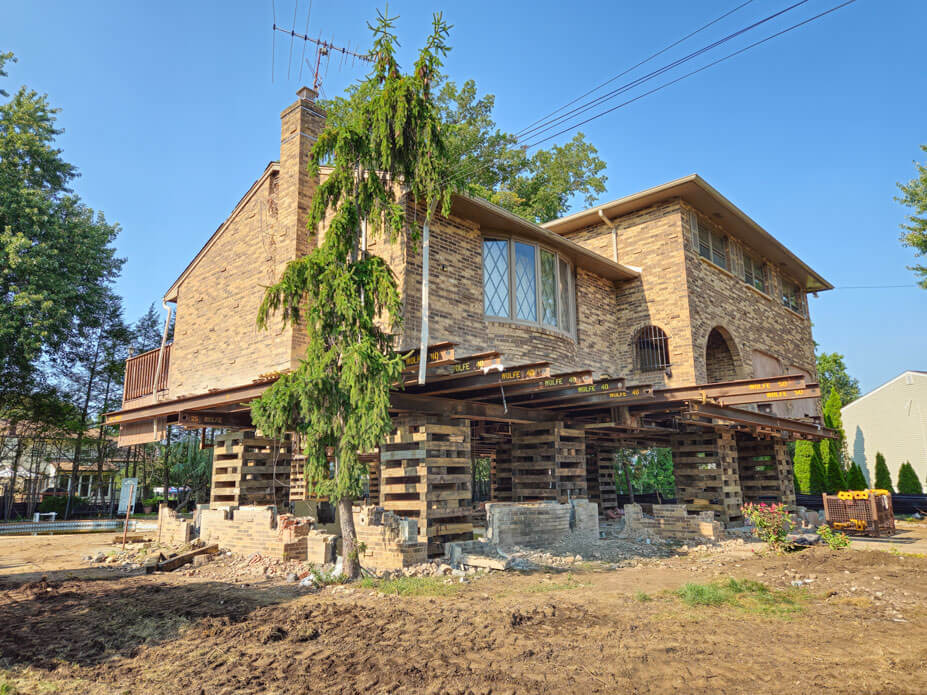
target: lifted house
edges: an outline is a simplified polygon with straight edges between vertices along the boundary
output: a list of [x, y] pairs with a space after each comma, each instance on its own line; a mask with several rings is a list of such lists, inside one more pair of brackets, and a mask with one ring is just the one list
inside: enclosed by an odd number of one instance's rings
[[[678, 500], [727, 522], [738, 521], [743, 501], [772, 500], [794, 503], [792, 464], [787, 451], [788, 440], [829, 436], [822, 427], [807, 295], [833, 287], [699, 176], [693, 175], [539, 226], [483, 200], [457, 195], [449, 215], [431, 223], [427, 281], [423, 292], [423, 248], [374, 240], [367, 248], [387, 260], [397, 276], [405, 318], [395, 347], [407, 352], [408, 376], [392, 393], [395, 431], [370, 458], [371, 496], [389, 511], [418, 518], [418, 532], [432, 554], [470, 533], [471, 456], [492, 458], [492, 499], [513, 501], [591, 499], [603, 507], [616, 505], [611, 463], [617, 448], [631, 444], [672, 447]], [[233, 429], [215, 448], [214, 503], [284, 503], [306, 497], [298, 451], [239, 432], [251, 428], [248, 404], [305, 354], [305, 336], [292, 328], [258, 331], [255, 318], [264, 290], [292, 259], [311, 250], [325, 230], [307, 230], [306, 218], [317, 183], [307, 172], [308, 152], [325, 123], [313, 91], [303, 87], [296, 101], [282, 112], [280, 160], [270, 164], [163, 297], [177, 309], [173, 344], [128, 359], [123, 407], [106, 420], [119, 426], [122, 445], [160, 438], [168, 425]], [[428, 297], [427, 331], [422, 331], [422, 297]], [[254, 466], [247, 482], [241, 468], [249, 456]], [[424, 384], [418, 377], [420, 358], [426, 361]], [[424, 334], [427, 354], [419, 355]]]

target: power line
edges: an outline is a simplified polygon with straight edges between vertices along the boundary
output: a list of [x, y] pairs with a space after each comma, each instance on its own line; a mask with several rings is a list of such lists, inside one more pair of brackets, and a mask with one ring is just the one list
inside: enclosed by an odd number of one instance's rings
[[584, 120], [569, 126], [551, 135], [523, 146], [523, 149], [530, 149], [614, 111], [694, 75], [778, 37], [854, 3], [857, 0], [848, 0], [827, 10], [766, 37], [683, 75], [622, 103], [598, 113]]
[[570, 117], [584, 113], [622, 93], [626, 92], [699, 56], [711, 50], [808, 2], [810, 0], [800, 0], [795, 3], [756, 22], [740, 29], [720, 39], [668, 64], [575, 108], [562, 115], [523, 132], [522, 136], [530, 134], [534, 137], [550, 130], [565, 121]]
[[755, 0], [748, 0], [739, 5], [667, 46], [630, 67], [596, 86], [527, 126], [523, 130], [516, 133], [516, 137], [520, 136], [527, 130], [538, 124], [593, 93], [606, 85], [638, 68], [699, 33], [753, 2]]

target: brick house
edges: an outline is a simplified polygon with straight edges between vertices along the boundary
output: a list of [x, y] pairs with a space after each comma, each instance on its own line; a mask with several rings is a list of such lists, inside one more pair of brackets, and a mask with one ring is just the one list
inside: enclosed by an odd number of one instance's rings
[[[696, 174], [540, 226], [481, 199], [455, 196], [449, 217], [438, 216], [430, 228], [426, 383], [416, 381], [422, 337], [422, 247], [371, 239], [368, 250], [387, 259], [395, 273], [403, 301], [403, 325], [395, 346], [408, 353], [409, 379], [393, 393], [396, 431], [371, 458], [372, 492], [387, 509], [419, 517], [420, 533], [439, 549], [440, 541], [466, 534], [471, 455], [491, 456], [495, 499], [534, 500], [587, 496], [606, 504], [614, 448], [629, 444], [673, 446], [678, 496], [696, 509], [714, 511], [725, 521], [738, 519], [740, 502], [747, 499], [795, 500], [785, 443], [792, 438], [822, 436], [807, 296], [832, 286]], [[305, 336], [293, 328], [259, 331], [254, 320], [264, 291], [290, 260], [311, 250], [325, 230], [307, 230], [306, 219], [317, 182], [306, 172], [309, 151], [325, 122], [311, 89], [303, 88], [281, 115], [280, 160], [271, 162], [163, 297], [177, 309], [173, 344], [129, 359], [123, 408], [107, 420], [121, 425], [121, 444], [158, 439], [166, 426], [250, 428], [248, 402], [301, 359]], [[429, 482], [431, 467], [408, 468], [410, 460], [430, 459], [438, 448], [443, 462], [440, 484]], [[226, 469], [234, 499], [252, 501], [233, 466]], [[295, 454], [289, 500], [300, 499], [298, 458]], [[253, 439], [252, 453], [268, 444]]]

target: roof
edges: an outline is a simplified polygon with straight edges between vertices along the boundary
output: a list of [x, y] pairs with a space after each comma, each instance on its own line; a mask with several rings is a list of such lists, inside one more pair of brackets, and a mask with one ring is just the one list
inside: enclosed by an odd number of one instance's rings
[[[639, 276], [638, 269], [615, 262], [583, 247], [529, 220], [525, 219], [481, 198], [463, 195], [455, 195], [452, 204], [452, 215], [479, 223], [482, 229], [512, 233], [544, 243], [555, 248], [577, 266], [611, 280], [625, 280]], [[220, 235], [229, 222], [260, 188], [266, 178], [279, 170], [279, 161], [269, 163], [262, 174], [239, 201], [231, 213], [216, 230], [163, 296], [164, 301], [176, 301], [179, 287], [182, 282], [194, 268]]]
[[607, 203], [545, 223], [543, 227], [559, 234], [567, 234], [600, 222], [599, 211], [612, 218], [626, 215], [667, 200], [680, 198], [721, 224], [729, 231], [771, 262], [783, 268], [809, 292], [815, 292], [833, 289], [833, 285], [812, 269], [752, 219], [697, 174], [693, 174], [671, 181]]
[[905, 370], [905, 371], [851, 402], [841, 408], [841, 411], [851, 408], [864, 400], [901, 379], [907, 375], [912, 374], [922, 378], [927, 378], [927, 371], [915, 370]]

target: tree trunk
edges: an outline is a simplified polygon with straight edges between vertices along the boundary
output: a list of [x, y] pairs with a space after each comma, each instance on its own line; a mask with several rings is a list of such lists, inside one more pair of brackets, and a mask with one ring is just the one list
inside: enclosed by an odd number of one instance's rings
[[[105, 427], [102, 420], [98, 426], [97, 459], [97, 495], [101, 504], [105, 498], [104, 485], [103, 467], [106, 456], [109, 449], [109, 444], [105, 437]], [[112, 380], [111, 374], [107, 371], [106, 385], [105, 387], [103, 405], [103, 413], [107, 412], [109, 408], [109, 398]]]
[[351, 579], [357, 578], [360, 573], [360, 566], [357, 547], [356, 531], [354, 525], [352, 500], [345, 498], [338, 501], [338, 507], [342, 537], [343, 571], [346, 576]]
[[631, 504], [635, 503], [635, 500], [632, 482], [630, 472], [630, 461], [625, 459], [622, 463], [622, 468], [624, 469], [624, 473], [629, 493], [629, 497]]
[[88, 375], [87, 386], [81, 412], [77, 440], [75, 447], [70, 482], [70, 490], [67, 496], [64, 518], [69, 520], [71, 512], [71, 499], [78, 491], [77, 486], [79, 475], [80, 457], [82, 452], [83, 440], [87, 425], [87, 419], [94, 381], [96, 377], [100, 348], [100, 338], [98, 335], [94, 357]]
[[17, 474], [24, 445], [25, 437], [18, 437], [9, 480], [9, 485], [5, 509], [4, 517], [7, 521], [11, 518], [12, 508], [15, 501], [15, 490]]
[[167, 504], [170, 479], [170, 454], [171, 436], [172, 432], [171, 425], [167, 425], [166, 430], [166, 444], [163, 461], [163, 483], [164, 487], [163, 494], [163, 500], [165, 504]]

